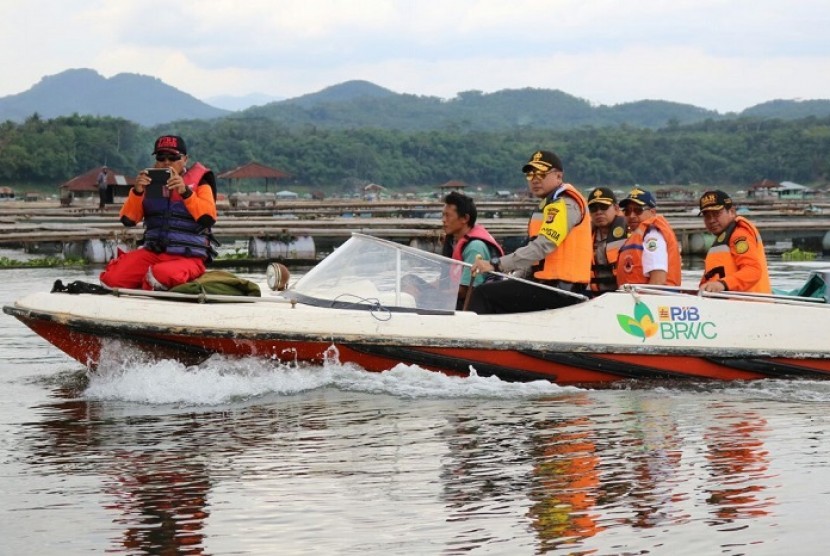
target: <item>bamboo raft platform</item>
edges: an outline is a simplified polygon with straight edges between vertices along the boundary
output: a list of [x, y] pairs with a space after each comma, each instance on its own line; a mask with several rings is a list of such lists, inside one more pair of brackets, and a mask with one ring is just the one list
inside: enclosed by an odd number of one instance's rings
[[[338, 245], [356, 231], [392, 240], [417, 245], [436, 246], [442, 241], [441, 202], [332, 200], [320, 201], [281, 201], [270, 207], [254, 206], [233, 208], [226, 202], [218, 204], [219, 219], [212, 232], [221, 241], [255, 238], [279, 241], [298, 236], [310, 236], [323, 243]], [[0, 246], [17, 248], [40, 243], [82, 242], [96, 239], [117, 241], [132, 246], [142, 235], [143, 227], [126, 228], [118, 220], [119, 205], [109, 205], [102, 213], [95, 205], [61, 206], [54, 202], [5, 202], [0, 205]], [[798, 237], [819, 238], [819, 242], [830, 242], [830, 204], [765, 203], [741, 204], [750, 208], [750, 216], [761, 231], [768, 246], [775, 241], [786, 241]], [[527, 217], [535, 204], [534, 199], [501, 201], [477, 201], [480, 222], [498, 239], [523, 237], [526, 231]], [[661, 202], [660, 211], [671, 223], [686, 253], [693, 253], [699, 248], [705, 229], [696, 209], [688, 203]]]

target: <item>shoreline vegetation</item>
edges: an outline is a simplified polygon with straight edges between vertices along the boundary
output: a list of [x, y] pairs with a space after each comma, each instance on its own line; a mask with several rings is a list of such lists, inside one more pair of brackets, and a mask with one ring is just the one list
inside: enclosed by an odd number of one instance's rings
[[[22, 197], [30, 187], [55, 193], [59, 185], [105, 163], [116, 172], [131, 176], [150, 162], [148, 147], [159, 133], [174, 133], [186, 137], [196, 159], [220, 174], [253, 161], [291, 175], [273, 186], [279, 189], [291, 188], [309, 195], [319, 191], [328, 197], [360, 193], [366, 184], [377, 184], [399, 195], [428, 191], [455, 180], [490, 193], [505, 189], [516, 190], [523, 184], [518, 169], [531, 153], [543, 147], [555, 150], [565, 162], [566, 180], [586, 189], [598, 186], [629, 188], [636, 184], [653, 189], [659, 187], [744, 189], [761, 180], [789, 181], [817, 188], [830, 186], [830, 117], [787, 120], [746, 117], [722, 121], [708, 120], [690, 125], [672, 122], [658, 130], [625, 125], [554, 130], [521, 125], [501, 130], [474, 130], [459, 126], [416, 131], [368, 128], [330, 129], [318, 126], [287, 127], [265, 117], [183, 121], [147, 129], [125, 119], [74, 115], [46, 120], [34, 115], [21, 124], [6, 121], [0, 128], [0, 186], [12, 187]], [[262, 180], [244, 180], [238, 184], [220, 183], [220, 191], [235, 187], [244, 192], [262, 188]]]

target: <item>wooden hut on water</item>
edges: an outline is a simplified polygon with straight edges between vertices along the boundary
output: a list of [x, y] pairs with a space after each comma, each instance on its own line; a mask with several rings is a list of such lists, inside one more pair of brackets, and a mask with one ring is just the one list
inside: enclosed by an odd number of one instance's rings
[[[98, 201], [99, 196], [97, 182], [97, 178], [105, 166], [98, 166], [65, 182], [59, 186], [61, 206], [70, 206], [75, 199], [81, 199]], [[125, 198], [134, 184], [134, 176], [128, 176], [113, 168], [108, 168], [107, 181], [108, 188], [107, 203], [111, 205], [116, 197]]]
[[267, 193], [269, 184], [273, 182], [276, 190], [276, 185], [279, 180], [291, 179], [292, 175], [286, 172], [252, 161], [235, 168], [218, 174], [216, 178], [228, 180], [228, 192], [230, 193], [234, 191], [239, 192], [242, 181], [259, 180], [264, 180], [264, 192]]

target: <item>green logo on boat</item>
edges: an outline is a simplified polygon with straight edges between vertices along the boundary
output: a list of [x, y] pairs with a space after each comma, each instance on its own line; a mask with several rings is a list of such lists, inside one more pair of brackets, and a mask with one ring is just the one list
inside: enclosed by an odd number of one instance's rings
[[661, 306], [657, 308], [658, 317], [656, 321], [650, 310], [643, 302], [638, 301], [635, 303], [633, 316], [618, 314], [617, 319], [620, 326], [627, 334], [644, 339], [654, 336], [659, 330], [661, 338], [665, 340], [696, 340], [700, 339], [709, 340], [717, 338], [717, 331], [715, 322], [703, 320], [701, 310], [695, 306]]
[[617, 316], [618, 323], [624, 331], [630, 335], [641, 338], [644, 342], [646, 338], [653, 336], [658, 330], [658, 326], [655, 322], [652, 314], [648, 307], [642, 302], [637, 301], [634, 307], [634, 316], [619, 314]]

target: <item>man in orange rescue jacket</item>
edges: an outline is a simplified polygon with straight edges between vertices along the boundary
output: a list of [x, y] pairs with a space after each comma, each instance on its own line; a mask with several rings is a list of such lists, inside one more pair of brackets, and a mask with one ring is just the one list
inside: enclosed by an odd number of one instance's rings
[[657, 213], [657, 204], [653, 195], [647, 191], [635, 187], [620, 204], [626, 218], [630, 235], [620, 249], [617, 265], [617, 285], [630, 284], [643, 284], [679, 286], [681, 282], [681, 264], [680, 249], [673, 230], [665, 218]]
[[708, 251], [705, 261], [705, 269], [700, 286], [701, 290], [711, 292], [733, 291], [767, 293], [772, 293], [763, 243], [756, 227], [744, 217], [737, 216], [734, 204], [728, 194], [720, 190], [706, 191], [699, 200], [700, 214], [704, 220], [707, 230], [715, 236], [714, 242]]

